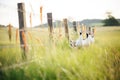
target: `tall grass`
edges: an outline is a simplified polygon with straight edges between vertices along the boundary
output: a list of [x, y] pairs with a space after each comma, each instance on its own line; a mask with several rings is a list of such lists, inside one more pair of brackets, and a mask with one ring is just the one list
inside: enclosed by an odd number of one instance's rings
[[[106, 28], [97, 28], [97, 30], [95, 36], [95, 43], [89, 46], [90, 47], [76, 48], [71, 48], [67, 40], [63, 38], [61, 40], [58, 38], [53, 42], [55, 43], [50, 42], [47, 34], [43, 33], [35, 32], [30, 32], [33, 34], [34, 38], [31, 40], [28, 39], [31, 37], [26, 38], [30, 41], [27, 41], [31, 44], [39, 44], [37, 45], [31, 45], [29, 48], [29, 53], [28, 51], [29, 57], [29, 59], [25, 62], [28, 62], [31, 60], [35, 60], [32, 62], [21, 65], [19, 65], [21, 63], [24, 63], [24, 61], [22, 61], [21, 55], [21, 51], [19, 47], [13, 48], [0, 48], [0, 64], [1, 62], [0, 68], [1, 66], [0, 75], [0, 80], [119, 80], [120, 78], [120, 52], [120, 41], [119, 43], [120, 37], [119, 38], [120, 33], [120, 29], [119, 27], [115, 28], [117, 27], [112, 28], [108, 27]], [[4, 68], [9, 66], [10, 65], [16, 65], [14, 64], [18, 64], [16, 67], [5, 69]], [[39, 38], [43, 44], [43, 45], [35, 40], [35, 38]], [[0, 45], [4, 45], [2, 39]], [[3, 31], [1, 30], [0, 30], [1, 32]]]

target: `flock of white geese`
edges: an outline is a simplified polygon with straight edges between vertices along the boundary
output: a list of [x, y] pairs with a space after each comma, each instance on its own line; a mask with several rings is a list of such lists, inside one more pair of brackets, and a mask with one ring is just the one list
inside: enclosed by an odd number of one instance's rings
[[78, 39], [73, 41], [74, 40], [70, 40], [70, 46], [73, 47], [81, 47], [88, 46], [93, 43], [94, 43], [95, 39], [94, 41], [95, 32], [95, 28], [93, 27], [85, 27], [87, 28], [86, 30], [84, 26], [79, 33], [79, 38]]

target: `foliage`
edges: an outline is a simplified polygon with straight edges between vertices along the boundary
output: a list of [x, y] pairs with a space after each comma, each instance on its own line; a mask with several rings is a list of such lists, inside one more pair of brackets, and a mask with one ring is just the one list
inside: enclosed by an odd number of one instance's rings
[[104, 20], [103, 19], [104, 26], [119, 26], [120, 24], [118, 20], [114, 17], [112, 15], [108, 15], [108, 18]]

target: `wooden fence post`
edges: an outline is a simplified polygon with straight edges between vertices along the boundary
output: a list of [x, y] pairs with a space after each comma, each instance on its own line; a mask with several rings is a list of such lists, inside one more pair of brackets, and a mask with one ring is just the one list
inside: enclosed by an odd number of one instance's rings
[[91, 27], [88, 28], [88, 33], [91, 34]]
[[63, 19], [65, 30], [65, 36], [68, 40], [69, 42], [69, 32], [68, 28], [67, 19]]
[[53, 37], [53, 33], [52, 35], [53, 30], [53, 26], [52, 19], [52, 13], [47, 13], [47, 19], [50, 32], [49, 36], [51, 40]]
[[77, 32], [76, 23], [76, 21], [73, 21], [73, 27], [75, 32]]
[[[19, 27], [20, 31], [19, 29], [20, 41], [20, 45], [22, 45], [21, 48], [23, 49], [24, 53], [22, 55], [23, 58], [26, 58], [27, 57], [26, 52], [27, 54], [27, 46], [25, 46], [26, 44], [25, 45], [26, 41], [25, 43], [26, 40], [23, 40], [25, 39], [26, 39], [25, 32], [27, 31], [25, 31], [26, 29], [26, 21], [25, 17], [26, 19], [25, 10], [25, 4], [23, 3], [18, 3], [18, 13], [19, 23]], [[23, 34], [24, 32], [24, 39], [23, 39]]]
[[77, 31], [79, 34], [80, 30], [80, 24], [81, 23], [77, 22]]
[[8, 30], [9, 40], [11, 43], [12, 35], [12, 25], [10, 24], [8, 26]]

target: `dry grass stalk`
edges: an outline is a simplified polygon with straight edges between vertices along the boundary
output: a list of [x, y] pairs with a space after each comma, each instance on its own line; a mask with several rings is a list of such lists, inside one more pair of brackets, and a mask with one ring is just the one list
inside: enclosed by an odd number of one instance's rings
[[27, 52], [28, 47], [27, 46], [27, 40], [25, 34], [24, 30], [23, 32], [22, 30], [22, 37], [24, 45], [24, 48]]
[[30, 13], [30, 27], [32, 27], [32, 13]]
[[82, 34], [84, 40], [86, 37], [86, 26], [84, 25], [82, 25]]
[[81, 30], [83, 34], [84, 32], [84, 25], [82, 25], [82, 29]]
[[61, 25], [59, 28], [59, 40], [62, 36], [61, 29]]
[[43, 7], [41, 5], [40, 10], [40, 19], [42, 25], [42, 9]]
[[20, 30], [16, 29], [16, 43], [18, 43], [18, 39], [19, 31]]
[[78, 34], [80, 31], [80, 24], [78, 23], [77, 30]]
[[31, 40], [33, 39], [32, 35], [29, 31], [28, 34], [29, 35]]
[[94, 27], [92, 30], [93, 36], [95, 36], [96, 31]]
[[36, 38], [36, 41], [39, 43], [41, 43], [41, 40], [38, 38]]
[[12, 35], [12, 25], [10, 24], [8, 26], [8, 30], [9, 40], [11, 43]]

